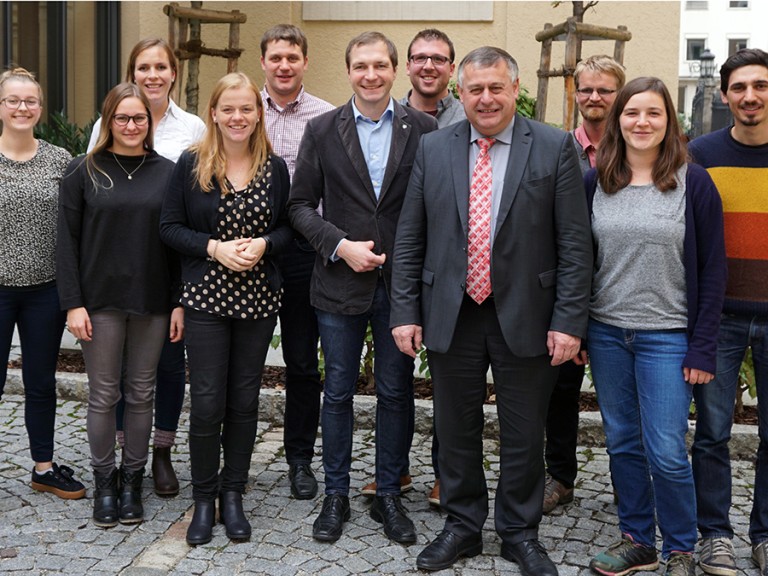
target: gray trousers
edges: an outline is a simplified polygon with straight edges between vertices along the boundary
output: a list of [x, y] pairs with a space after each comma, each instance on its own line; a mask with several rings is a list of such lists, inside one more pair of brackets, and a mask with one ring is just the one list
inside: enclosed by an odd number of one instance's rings
[[168, 335], [170, 314], [138, 315], [115, 311], [103, 311], [90, 314], [93, 329], [92, 342], [81, 342], [89, 383], [89, 402], [87, 416], [87, 431], [91, 454], [91, 461], [94, 471], [103, 474], [110, 474], [116, 467], [115, 454], [116, 407], [120, 397], [120, 384], [123, 362], [126, 362], [124, 433], [125, 441], [123, 452], [122, 465], [128, 472], [135, 472], [144, 467], [148, 458], [148, 448], [152, 425], [154, 392], [156, 380], [156, 370], [164, 340]]

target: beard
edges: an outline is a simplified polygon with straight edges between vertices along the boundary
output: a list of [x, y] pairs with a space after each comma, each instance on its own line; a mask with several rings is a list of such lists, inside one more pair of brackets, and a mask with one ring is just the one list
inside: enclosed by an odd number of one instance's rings
[[594, 122], [600, 122], [604, 121], [607, 117], [608, 113], [608, 109], [603, 107], [586, 107], [582, 110], [579, 110], [584, 120], [588, 120]]

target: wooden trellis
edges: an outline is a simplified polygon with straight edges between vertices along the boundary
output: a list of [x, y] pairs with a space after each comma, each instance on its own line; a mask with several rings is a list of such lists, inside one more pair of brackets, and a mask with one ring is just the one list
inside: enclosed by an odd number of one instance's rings
[[[200, 57], [205, 56], [227, 58], [227, 73], [237, 71], [239, 58], [243, 51], [239, 46], [241, 24], [246, 22], [247, 15], [237, 10], [227, 11], [210, 10], [197, 7], [181, 7], [178, 3], [174, 2], [164, 6], [163, 10], [169, 20], [168, 40], [179, 60], [178, 80], [172, 96], [178, 103], [185, 62], [190, 60], [190, 70], [187, 85], [187, 95], [186, 110], [197, 113], [197, 96], [198, 88], [197, 73]], [[228, 46], [223, 49], [210, 48], [203, 45], [199, 31], [202, 24], [229, 24]], [[190, 38], [190, 28], [192, 33]]]
[[[544, 29], [536, 34], [535, 39], [542, 43], [540, 65], [537, 75], [539, 79], [538, 84], [535, 119], [543, 122], [546, 116], [548, 84], [550, 77], [564, 77], [563, 130], [575, 130], [577, 121], [575, 98], [575, 85], [573, 76], [577, 62], [581, 57], [581, 49], [583, 40], [615, 40], [613, 58], [623, 65], [625, 43], [633, 37], [625, 25], [612, 28], [583, 23], [576, 17], [570, 17], [565, 22], [555, 25], [548, 23], [544, 25]], [[563, 68], [551, 70], [552, 41], [566, 41]]]

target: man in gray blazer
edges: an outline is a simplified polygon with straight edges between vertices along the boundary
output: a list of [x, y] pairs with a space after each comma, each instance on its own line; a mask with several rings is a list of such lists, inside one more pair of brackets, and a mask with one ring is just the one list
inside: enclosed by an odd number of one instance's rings
[[[402, 107], [390, 97], [397, 66], [397, 51], [392, 42], [380, 33], [366, 32], [351, 40], [346, 50], [346, 65], [354, 96], [346, 105], [308, 121], [299, 150], [289, 199], [289, 214], [294, 228], [308, 240], [317, 253], [310, 290], [311, 303], [315, 307], [325, 362], [325, 386], [321, 418], [326, 495], [321, 512], [313, 526], [314, 539], [333, 542], [341, 536], [344, 521], [350, 519], [349, 493], [353, 420], [352, 404], [358, 378], [361, 353], [368, 323], [372, 326], [375, 351], [374, 371], [377, 400], [376, 445], [376, 494], [370, 516], [383, 524], [388, 538], [401, 543], [416, 542], [415, 529], [400, 500], [400, 473], [406, 464], [410, 440], [408, 422], [413, 406], [413, 358], [398, 351], [389, 329], [391, 262], [395, 231], [420, 136], [438, 127], [429, 115]], [[317, 210], [322, 202], [322, 216]]]
[[[543, 433], [549, 399], [557, 376], [556, 366], [576, 356], [586, 329], [592, 266], [592, 250], [588, 215], [579, 163], [569, 134], [515, 115], [519, 86], [517, 62], [503, 49], [484, 47], [472, 51], [461, 61], [458, 74], [459, 92], [468, 120], [426, 135], [420, 144], [398, 226], [393, 265], [391, 325], [398, 348], [413, 357], [424, 341], [433, 378], [436, 428], [440, 444], [441, 504], [447, 515], [444, 531], [417, 557], [417, 568], [436, 571], [451, 566], [461, 556], [473, 557], [482, 551], [482, 528], [489, 509], [483, 464], [482, 433], [487, 370], [490, 364], [494, 378], [501, 435], [501, 468], [495, 506], [495, 526], [502, 540], [501, 557], [518, 563], [524, 576], [553, 576], [559, 573], [538, 540], [544, 482]], [[476, 203], [485, 194], [486, 205]], [[484, 218], [488, 233], [481, 233]]]

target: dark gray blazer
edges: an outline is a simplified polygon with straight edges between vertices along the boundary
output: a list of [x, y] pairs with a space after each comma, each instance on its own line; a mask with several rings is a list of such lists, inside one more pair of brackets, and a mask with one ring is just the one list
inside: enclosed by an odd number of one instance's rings
[[[289, 200], [289, 216], [294, 229], [305, 237], [317, 252], [310, 291], [312, 306], [328, 312], [342, 314], [360, 314], [370, 309], [379, 276], [383, 275], [388, 287], [391, 274], [391, 259], [397, 223], [420, 136], [437, 128], [435, 119], [421, 112], [406, 108], [395, 102], [391, 146], [378, 203], [359, 141], [351, 101], [346, 104], [313, 119], [308, 123], [298, 152]], [[354, 241], [375, 241], [374, 252], [387, 255], [383, 269], [356, 274], [343, 260], [333, 262], [329, 259], [344, 238]], [[316, 211], [322, 200], [322, 216]]]
[[[491, 273], [495, 307], [506, 343], [516, 356], [528, 357], [546, 354], [547, 331], [552, 330], [583, 337], [586, 331], [593, 262], [591, 234], [581, 172], [571, 136], [566, 132], [517, 116], [514, 129], [491, 257]], [[393, 265], [391, 327], [415, 323], [424, 327], [424, 344], [431, 350], [444, 353], [450, 346], [464, 295], [467, 267], [467, 249], [470, 124], [464, 121], [425, 136], [419, 149], [398, 226]]]

